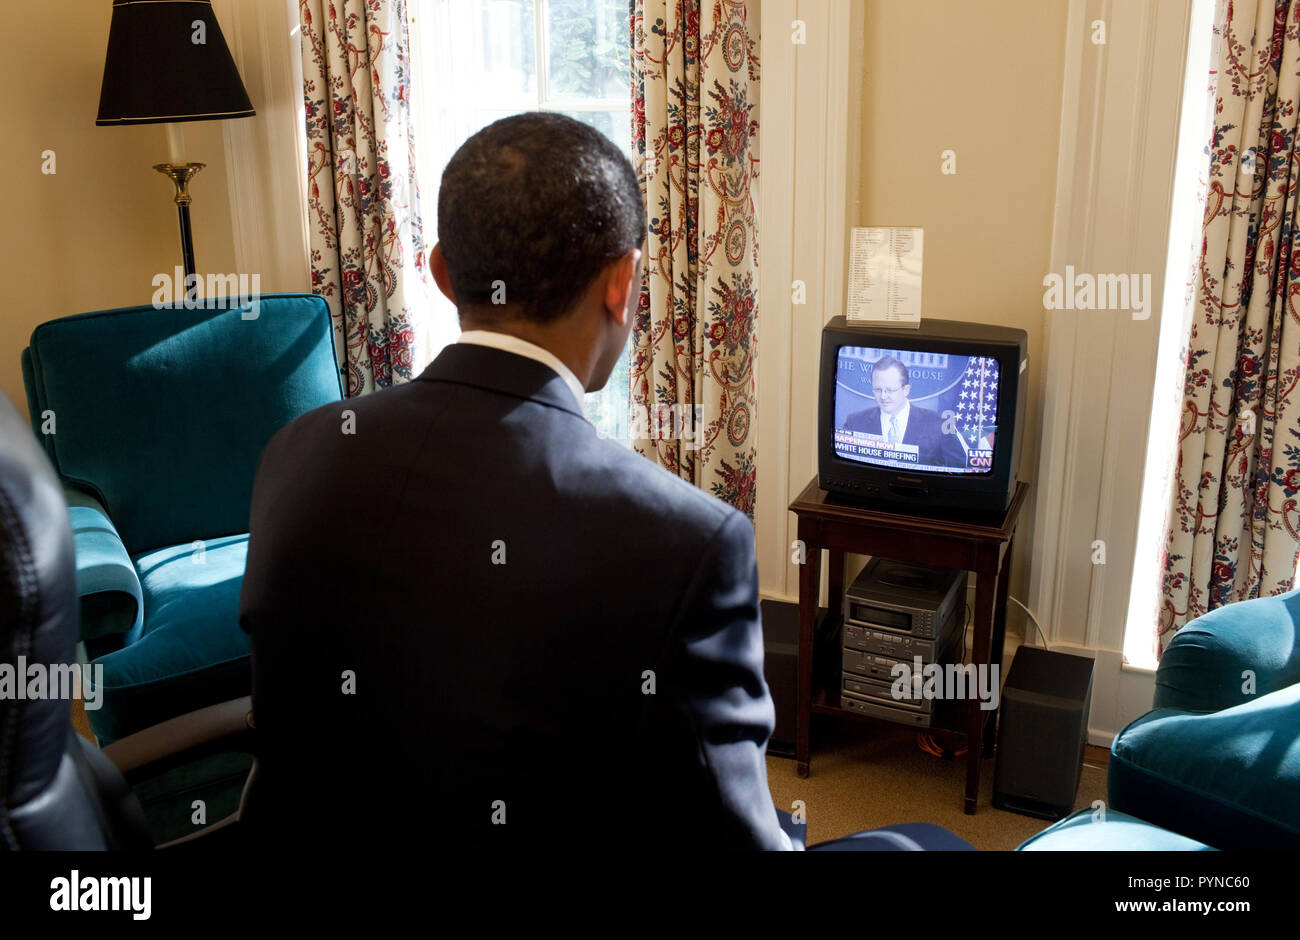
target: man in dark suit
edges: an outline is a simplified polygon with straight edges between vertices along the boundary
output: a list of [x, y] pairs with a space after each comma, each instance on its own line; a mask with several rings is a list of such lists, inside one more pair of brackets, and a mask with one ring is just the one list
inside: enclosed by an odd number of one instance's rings
[[891, 443], [916, 446], [918, 450], [918, 463], [924, 465], [959, 468], [965, 466], [964, 454], [956, 436], [944, 433], [940, 416], [934, 411], [910, 404], [910, 370], [895, 357], [884, 356], [872, 366], [872, 386], [878, 407], [865, 409], [850, 414], [845, 420], [844, 429], [878, 436]]
[[254, 831], [294, 841], [448, 843], [451, 849], [561, 841], [598, 848], [788, 849], [768, 788], [763, 756], [775, 714], [764, 676], [752, 526], [744, 515], [613, 441], [602, 439], [583, 415], [583, 392], [601, 389], [626, 346], [637, 306], [645, 216], [633, 168], [611, 141], [558, 113], [534, 113], [501, 120], [476, 134], [453, 156], [443, 176], [431, 268], [440, 289], [457, 305], [464, 331], [414, 382], [304, 414], [270, 441], [256, 476], [240, 619], [253, 638], [254, 713], [261, 744], [260, 772], [246, 811]]

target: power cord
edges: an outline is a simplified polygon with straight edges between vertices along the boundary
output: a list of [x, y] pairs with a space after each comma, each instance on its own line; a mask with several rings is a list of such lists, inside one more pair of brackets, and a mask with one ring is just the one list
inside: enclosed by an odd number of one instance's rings
[[966, 638], [969, 627], [973, 620], [973, 610], [970, 604], [966, 603], [965, 618], [960, 648], [961, 652], [961, 660], [963, 664], [967, 662], [966, 647]]
[[[918, 733], [917, 738], [918, 747], [925, 752], [938, 757], [944, 757], [945, 753], [941, 746], [937, 743], [931, 734], [922, 733]], [[964, 746], [950, 753], [951, 758], [956, 758], [964, 756], [967, 752], [968, 748]]]
[[[1008, 593], [1007, 599], [1015, 604], [1024, 612], [1028, 619], [1033, 625], [1042, 642], [1044, 648], [1051, 648], [1043, 631], [1034, 614], [1022, 601]], [[968, 596], [970, 591], [975, 589], [974, 585], [968, 585], [967, 590]]]
[[1012, 601], [1023, 610], [1028, 618], [1033, 624], [1039, 636], [1042, 640], [1044, 648], [1050, 648], [1044, 633], [1034, 615], [1025, 604], [1013, 596], [1008, 593], [1008, 600]]

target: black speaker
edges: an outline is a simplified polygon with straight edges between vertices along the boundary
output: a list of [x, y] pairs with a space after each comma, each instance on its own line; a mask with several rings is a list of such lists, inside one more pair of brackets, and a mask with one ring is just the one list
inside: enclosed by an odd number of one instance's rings
[[1095, 663], [1092, 659], [1023, 645], [1017, 650], [1001, 694], [993, 799], [994, 807], [1034, 817], [1055, 820], [1068, 815], [1073, 807], [1081, 774]]
[[[796, 735], [797, 660], [799, 625], [799, 608], [797, 604], [765, 600], [761, 600], [760, 605], [765, 651], [764, 665], [765, 677], [775, 706], [776, 718], [775, 730], [768, 744], [767, 753], [793, 759], [795, 755]], [[827, 628], [825, 608], [819, 608], [817, 634], [821, 637]], [[814, 645], [824, 645], [824, 639]]]

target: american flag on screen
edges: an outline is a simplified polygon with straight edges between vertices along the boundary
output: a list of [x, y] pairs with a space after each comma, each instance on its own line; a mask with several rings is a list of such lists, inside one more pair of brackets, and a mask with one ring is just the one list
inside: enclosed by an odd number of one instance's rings
[[957, 426], [969, 447], [976, 447], [987, 432], [995, 430], [996, 416], [998, 373], [998, 362], [996, 358], [971, 357], [960, 383], [960, 391], [956, 403]]

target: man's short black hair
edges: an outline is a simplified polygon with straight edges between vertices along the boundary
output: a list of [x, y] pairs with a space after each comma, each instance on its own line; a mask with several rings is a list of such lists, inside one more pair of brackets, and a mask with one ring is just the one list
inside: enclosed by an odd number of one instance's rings
[[910, 371], [907, 366], [897, 359], [887, 355], [875, 362], [872, 368], [872, 377], [874, 378], [875, 373], [890, 368], [896, 369], [900, 374], [902, 381], [901, 386], [910, 386]]
[[640, 247], [646, 235], [646, 215], [636, 175], [629, 160], [612, 141], [582, 122], [554, 112], [531, 112], [498, 120], [469, 138], [454, 154], [443, 173], [438, 203], [438, 234], [459, 308], [489, 319], [498, 311], [546, 323], [566, 314], [604, 266]]

